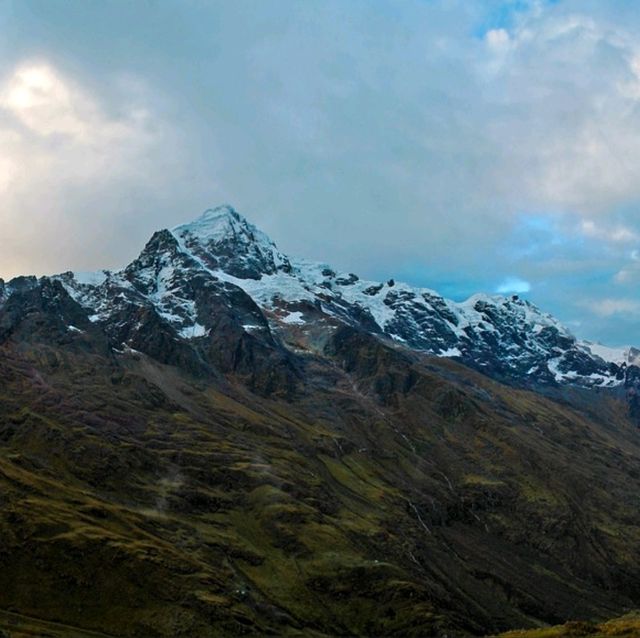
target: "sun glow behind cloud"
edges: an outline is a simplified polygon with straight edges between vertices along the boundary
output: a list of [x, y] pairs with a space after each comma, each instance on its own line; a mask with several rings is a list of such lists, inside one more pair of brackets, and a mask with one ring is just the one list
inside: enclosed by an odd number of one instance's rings
[[45, 64], [32, 64], [22, 66], [15, 70], [6, 82], [0, 95], [0, 105], [15, 115], [29, 128], [43, 135], [59, 132], [76, 136], [86, 134], [83, 118], [74, 112], [87, 107], [86, 100], [79, 91], [73, 91], [56, 73], [53, 69]]
[[3, 131], [17, 145], [23, 144], [25, 149], [44, 151], [56, 143], [56, 150], [68, 150], [72, 145], [93, 153], [93, 157], [84, 156], [84, 170], [92, 171], [92, 159], [101, 154], [110, 155], [120, 149], [125, 152], [135, 146], [140, 147], [151, 141], [145, 121], [147, 115], [144, 110], [131, 105], [119, 118], [109, 117], [91, 97], [79, 86], [46, 63], [29, 63], [21, 65], [8, 76], [0, 88], [0, 108], [5, 114]]
[[[0, 236], [12, 238], [0, 254], [0, 269], [5, 276], [50, 270], [66, 249], [83, 257], [76, 243], [83, 223], [100, 223], [101, 218], [116, 215], [108, 196], [110, 188], [116, 193], [128, 188], [137, 188], [158, 180], [166, 166], [155, 156], [170, 142], [176, 156], [179, 151], [171, 132], [163, 122], [156, 120], [141, 100], [143, 86], [127, 81], [128, 92], [118, 104], [117, 115], [110, 114], [89, 92], [46, 61], [28, 61], [19, 64], [0, 81], [0, 206], [3, 212], [0, 218]], [[95, 236], [86, 243], [85, 258], [101, 248], [99, 236]], [[29, 245], [30, 255], [16, 249], [16, 244]], [[109, 255], [104, 254], [105, 266], [110, 262]]]

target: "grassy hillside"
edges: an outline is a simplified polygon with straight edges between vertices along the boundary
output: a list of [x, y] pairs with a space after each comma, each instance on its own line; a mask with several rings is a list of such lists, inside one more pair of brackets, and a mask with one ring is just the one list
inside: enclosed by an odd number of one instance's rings
[[305, 382], [291, 400], [258, 397], [233, 378], [195, 378], [133, 351], [108, 355], [86, 343], [74, 347], [10, 340], [0, 347], [0, 604], [0, 627], [21, 626], [26, 634], [42, 620], [49, 635], [74, 635], [66, 626], [115, 636], [360, 635], [435, 636], [483, 635], [513, 627], [559, 622], [571, 616], [608, 618], [638, 604], [640, 535], [640, 441], [620, 402], [603, 396], [588, 414], [538, 395], [502, 386], [453, 363], [414, 357], [369, 338], [356, 337], [335, 343], [327, 356], [305, 355], [299, 360]]
[[576, 637], [605, 638], [616, 636], [635, 638], [640, 636], [640, 616], [637, 612], [620, 618], [608, 621], [600, 624], [576, 621], [567, 623], [563, 625], [544, 629], [511, 631], [500, 635], [500, 638], [551, 638]]

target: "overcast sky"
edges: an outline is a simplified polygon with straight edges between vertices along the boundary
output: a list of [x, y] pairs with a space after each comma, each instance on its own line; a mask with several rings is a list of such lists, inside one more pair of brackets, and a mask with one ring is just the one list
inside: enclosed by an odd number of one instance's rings
[[475, 292], [519, 293], [560, 317], [579, 336], [614, 344], [640, 343], [640, 14], [634, 0], [484, 0], [355, 0], [149, 1], [113, 2], [0, 0], [0, 277], [123, 266], [134, 257], [154, 230], [190, 220], [207, 208], [227, 201], [269, 234], [286, 253], [325, 261], [372, 279], [395, 278], [426, 286], [459, 300]]

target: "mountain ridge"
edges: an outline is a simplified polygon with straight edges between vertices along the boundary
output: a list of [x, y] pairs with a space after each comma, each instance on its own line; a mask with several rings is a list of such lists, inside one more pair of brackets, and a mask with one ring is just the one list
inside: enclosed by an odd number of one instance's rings
[[[272, 333], [281, 333], [314, 321], [339, 322], [358, 327], [421, 352], [456, 359], [503, 381], [542, 386], [573, 385], [604, 388], [633, 387], [638, 374], [638, 349], [614, 349], [576, 339], [561, 322], [520, 297], [477, 294], [462, 302], [450, 301], [431, 289], [413, 287], [393, 280], [385, 282], [364, 281], [352, 273], [338, 273], [326, 263], [292, 259], [280, 252], [274, 242], [229, 205], [225, 205], [207, 210], [194, 221], [155, 233], [138, 257], [121, 271], [99, 271], [95, 273], [66, 273], [48, 278], [62, 283], [67, 293], [87, 311], [91, 322], [105, 325], [108, 333], [126, 298], [130, 307], [144, 308], [153, 313], [166, 331], [186, 341], [206, 336], [210, 328], [203, 319], [190, 280], [207, 282], [207, 286], [242, 290], [264, 313]], [[0, 285], [0, 303], [5, 303], [12, 291], [37, 282], [33, 278], [18, 278]], [[263, 321], [246, 322], [246, 331], [266, 329]]]

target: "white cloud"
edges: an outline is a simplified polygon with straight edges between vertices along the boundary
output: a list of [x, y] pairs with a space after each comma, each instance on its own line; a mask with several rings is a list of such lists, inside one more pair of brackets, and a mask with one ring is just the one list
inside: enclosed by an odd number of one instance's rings
[[516, 293], [518, 294], [530, 292], [531, 288], [530, 283], [522, 279], [515, 277], [507, 277], [501, 284], [497, 286], [496, 291], [499, 294], [509, 294]]
[[49, 65], [41, 64], [26, 64], [16, 69], [6, 81], [0, 93], [0, 107], [11, 113], [29, 130], [39, 135], [61, 134], [84, 141], [91, 135], [91, 125], [100, 119], [91, 101], [78, 89], [65, 80]]
[[616, 243], [623, 243], [634, 242], [639, 239], [638, 233], [628, 227], [620, 225], [615, 225], [611, 227], [606, 227], [591, 220], [583, 220], [579, 225], [581, 233], [591, 238], [607, 242]]
[[597, 18], [580, 9], [580, 4], [569, 2], [566, 10], [563, 4], [524, 14], [509, 35], [497, 30], [488, 32], [486, 39], [501, 47], [508, 39], [509, 55], [501, 61], [496, 73], [484, 77], [483, 96], [493, 103], [492, 111], [501, 115], [487, 121], [489, 135], [502, 149], [498, 152], [495, 178], [512, 202], [521, 204], [525, 201], [538, 208], [569, 210], [584, 216], [607, 215], [616, 205], [640, 196], [640, 46], [637, 36], [637, 25], [614, 21], [615, 12]]
[[[117, 114], [111, 113], [85, 88], [48, 62], [22, 62], [0, 80], [0, 236], [11, 238], [0, 253], [0, 274], [6, 276], [59, 269], [64, 260], [66, 267], [81, 265], [97, 266], [105, 226], [120, 215], [136, 215], [131, 208], [133, 197], [127, 198], [127, 191], [134, 193], [139, 189], [151, 190], [152, 185], [166, 180], [167, 162], [163, 160], [165, 146], [178, 158], [180, 150], [171, 130], [147, 108], [143, 85], [128, 84], [128, 93], [119, 96]], [[78, 242], [80, 229], [84, 229], [82, 244]], [[102, 255], [103, 263], [112, 255]]]
[[640, 251], [634, 248], [629, 255], [630, 261], [617, 272], [614, 277], [614, 282], [617, 284], [624, 285], [637, 284], [640, 280]]
[[508, 47], [510, 43], [510, 37], [508, 32], [502, 28], [497, 29], [490, 29], [485, 35], [485, 39], [489, 47], [495, 50], [501, 51]]
[[601, 317], [610, 317], [622, 315], [629, 318], [629, 315], [636, 316], [640, 315], [640, 301], [634, 299], [622, 298], [607, 298], [585, 301], [582, 305], [593, 313]]
[[[27, 167], [23, 172], [33, 180], [32, 163], [54, 163], [49, 168], [61, 168], [71, 159], [75, 159], [72, 167], [74, 175], [88, 177], [109, 162], [114, 165], [126, 155], [140, 152], [154, 141], [153, 125], [144, 109], [135, 104], [125, 104], [118, 117], [109, 116], [92, 96], [49, 64], [43, 63], [27, 63], [19, 66], [0, 84], [0, 112], [5, 116], [0, 122], [0, 130], [6, 143], [0, 151], [0, 156], [6, 162], [18, 163], [15, 156], [20, 156], [22, 166], [26, 161]], [[76, 158], [64, 157], [69, 152], [77, 152]]]

